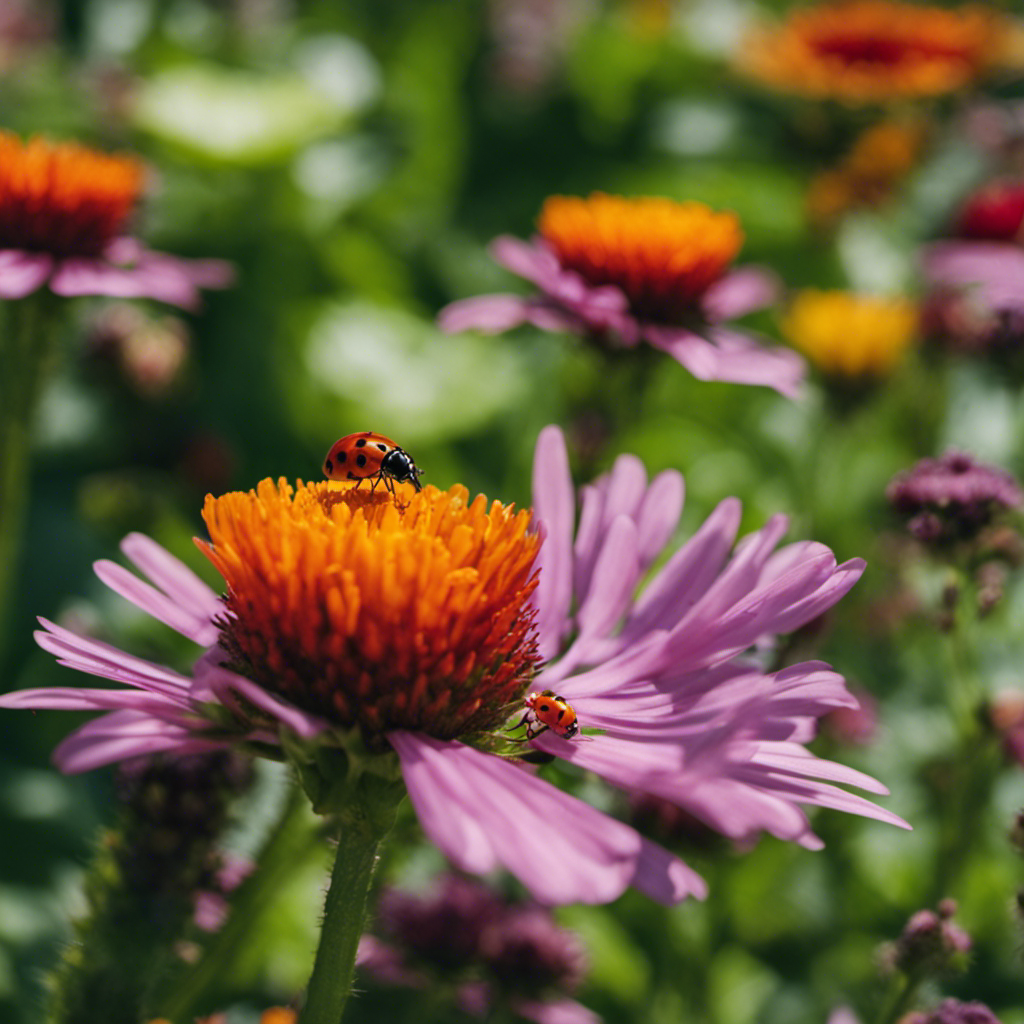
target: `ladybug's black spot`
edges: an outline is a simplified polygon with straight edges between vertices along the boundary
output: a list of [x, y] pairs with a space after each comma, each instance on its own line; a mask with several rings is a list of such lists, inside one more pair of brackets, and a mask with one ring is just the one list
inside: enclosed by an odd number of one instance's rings
[[355, 443], [355, 447], [360, 447], [360, 448], [365, 446], [367, 442], [365, 438], [359, 438]]
[[347, 454], [343, 451], [338, 453], [335, 457], [336, 461], [339, 466], [344, 464], [347, 460]]
[[325, 470], [328, 475], [331, 475], [333, 468], [332, 461], [329, 457], [325, 463]]
[[367, 462], [367, 458], [365, 454], [360, 453], [355, 459], [357, 466], [361, 467], [365, 466]]
[[347, 474], [347, 479], [352, 480], [358, 479], [356, 475], [352, 472], [350, 470]]
[[388, 452], [388, 446], [382, 443], [377, 443], [377, 446], [380, 451], [384, 452]]

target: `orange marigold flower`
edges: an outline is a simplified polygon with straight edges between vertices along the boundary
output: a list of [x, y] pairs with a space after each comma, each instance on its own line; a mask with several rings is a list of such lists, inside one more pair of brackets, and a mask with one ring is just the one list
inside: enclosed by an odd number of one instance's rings
[[615, 285], [623, 291], [636, 315], [660, 321], [675, 321], [693, 312], [697, 300], [722, 277], [739, 252], [744, 239], [737, 216], [731, 212], [716, 212], [700, 202], [680, 202], [658, 197], [631, 198], [595, 193], [588, 198], [557, 196], [546, 199], [538, 221], [539, 232], [555, 252], [562, 266], [579, 274], [589, 285]]
[[57, 256], [97, 256], [124, 228], [141, 193], [146, 175], [142, 163], [130, 156], [105, 154], [74, 143], [52, 143], [37, 137], [25, 143], [13, 133], [0, 131], [0, 249], [17, 249], [44, 252]]
[[1021, 35], [1012, 21], [982, 5], [951, 9], [885, 0], [848, 0], [796, 10], [778, 27], [758, 29], [747, 38], [736, 60], [742, 72], [779, 91], [855, 104], [938, 96], [966, 87], [996, 67], [1017, 61]]
[[443, 739], [502, 728], [538, 664], [533, 613], [526, 605], [536, 584], [533, 567], [540, 539], [528, 530], [531, 514], [477, 496], [471, 503], [463, 486], [445, 492], [429, 486], [400, 503], [390, 496], [329, 482], [292, 485], [264, 480], [255, 491], [208, 497], [203, 514], [212, 542], [198, 543], [228, 583], [221, 641], [244, 674], [305, 710], [343, 727], [359, 727], [368, 741], [383, 744], [383, 730], [409, 729]]
[[919, 314], [914, 303], [904, 299], [858, 295], [843, 291], [822, 291], [807, 289], [797, 294], [781, 322], [783, 335], [827, 375], [846, 378], [882, 377], [891, 372], [902, 358], [916, 336]]

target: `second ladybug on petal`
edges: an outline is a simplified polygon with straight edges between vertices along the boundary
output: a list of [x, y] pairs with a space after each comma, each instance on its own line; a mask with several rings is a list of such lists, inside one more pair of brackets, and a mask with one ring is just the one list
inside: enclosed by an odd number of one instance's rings
[[539, 692], [533, 692], [525, 700], [527, 710], [519, 724], [527, 724], [526, 739], [532, 739], [547, 728], [564, 739], [570, 739], [579, 733], [579, 725], [576, 712], [567, 701], [550, 690], [546, 690]]
[[372, 480], [371, 491], [383, 480], [388, 491], [394, 493], [394, 482], [411, 483], [417, 492], [423, 488], [417, 477], [423, 472], [416, 465], [411, 456], [391, 439], [379, 433], [366, 431], [347, 435], [341, 438], [332, 445], [324, 460], [323, 467], [326, 477], [333, 480], [356, 481], [357, 488], [366, 479]]

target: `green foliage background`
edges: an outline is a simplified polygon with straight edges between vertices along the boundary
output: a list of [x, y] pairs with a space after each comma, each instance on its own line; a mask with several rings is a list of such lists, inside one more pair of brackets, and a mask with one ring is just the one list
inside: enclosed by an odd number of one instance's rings
[[[32, 495], [5, 688], [69, 684], [69, 674], [30, 642], [35, 614], [73, 623], [147, 657], [188, 667], [187, 646], [104, 590], [89, 568], [131, 530], [145, 531], [216, 583], [193, 543], [204, 493], [253, 486], [262, 477], [316, 478], [322, 454], [339, 435], [370, 428], [400, 439], [430, 480], [528, 505], [531, 452], [539, 428], [552, 421], [567, 427], [581, 483], [625, 452], [640, 453], [651, 473], [676, 466], [688, 480], [682, 539], [727, 494], [743, 498], [747, 530], [779, 510], [792, 516], [791, 537], [823, 540], [842, 558], [867, 556], [868, 574], [806, 646], [880, 701], [880, 728], [870, 747], [841, 749], [825, 737], [814, 748], [882, 778], [894, 793], [885, 804], [914, 824], [913, 834], [828, 811], [813, 818], [828, 847], [817, 854], [766, 837], [752, 849], [676, 846], [710, 881], [710, 900], [663, 909], [632, 892], [610, 907], [568, 907], [558, 917], [586, 938], [593, 966], [579, 999], [612, 1023], [813, 1024], [845, 1002], [870, 1021], [884, 989], [875, 955], [914, 911], [952, 894], [977, 945], [968, 971], [941, 991], [990, 1003], [1007, 1024], [1022, 1024], [1020, 919], [1013, 906], [1024, 868], [1005, 836], [1024, 796], [1020, 767], [999, 765], [983, 805], [952, 812], [948, 780], [959, 755], [947, 698], [948, 654], [926, 607], [943, 585], [940, 573], [899, 563], [883, 488], [895, 472], [952, 444], [1024, 473], [1020, 383], [983, 364], [920, 351], [892, 379], [843, 407], [819, 380], [796, 405], [766, 390], [697, 382], [667, 357], [644, 350], [611, 361], [573, 340], [526, 330], [493, 338], [441, 335], [432, 318], [452, 298], [522, 287], [488, 260], [485, 244], [500, 232], [526, 237], [546, 195], [600, 191], [696, 198], [740, 213], [748, 239], [742, 259], [772, 265], [791, 287], [876, 287], [914, 293], [916, 246], [942, 230], [955, 203], [989, 168], [956, 130], [959, 99], [931, 111], [943, 140], [890, 207], [854, 214], [830, 237], [812, 232], [803, 214], [806, 181], [852, 137], [855, 114], [766, 96], [730, 73], [727, 56], [736, 3], [549, 2], [555, 11], [534, 82], [517, 81], [498, 25], [514, 0], [364, 0], [342, 4], [325, 0], [70, 0], [32, 7], [48, 16], [53, 37], [11, 50], [0, 73], [0, 121], [6, 128], [139, 152], [153, 169], [153, 190], [138, 227], [155, 249], [233, 260], [239, 281], [190, 318], [188, 364], [165, 392], [148, 396], [86, 343], [99, 302], [82, 302], [65, 334], [37, 427]], [[114, 818], [111, 772], [66, 779], [49, 768], [49, 753], [79, 715], [6, 713], [0, 727], [0, 1018], [18, 1024], [37, 1020], [42, 976], [65, 941], [98, 827]], [[300, 989], [309, 972], [323, 882], [324, 848], [312, 844], [203, 1009], [234, 1005], [237, 1020]], [[1012, 580], [1003, 606], [978, 626], [986, 690], [1021, 689], [1023, 589]], [[384, 877], [422, 884], [440, 862], [408, 815], [390, 846]], [[346, 1021], [424, 1020], [416, 993], [369, 991], [351, 1004]], [[279, 779], [266, 771], [231, 840], [250, 850], [271, 817]], [[970, 838], [956, 876], [938, 878], [939, 844], [948, 829]], [[888, 614], [910, 590], [919, 596], [909, 614]], [[777, 336], [775, 319], [765, 314], [753, 325]], [[1022, 93], [1012, 81], [994, 90], [1007, 100]], [[460, 1019], [442, 1005], [434, 1020]]]

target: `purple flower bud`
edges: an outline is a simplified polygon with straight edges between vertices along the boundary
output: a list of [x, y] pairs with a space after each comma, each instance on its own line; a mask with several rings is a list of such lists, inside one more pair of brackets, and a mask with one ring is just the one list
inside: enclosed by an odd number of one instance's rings
[[953, 923], [951, 919], [956, 910], [956, 903], [952, 900], [942, 900], [938, 912], [926, 909], [918, 911], [912, 915], [892, 949], [891, 962], [893, 966], [907, 974], [915, 976], [932, 975], [962, 966], [962, 960], [971, 947], [970, 937], [963, 929]]
[[887, 498], [896, 510], [910, 518], [909, 529], [922, 542], [931, 544], [972, 538], [1000, 512], [1024, 504], [1024, 494], [1012, 476], [1003, 470], [976, 461], [967, 453], [952, 451], [937, 459], [923, 459], [909, 470], [897, 475], [887, 488]]
[[951, 998], [945, 1000], [928, 1014], [926, 1018], [926, 1024], [1002, 1024], [988, 1007], [979, 1002], [966, 1003]]

